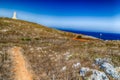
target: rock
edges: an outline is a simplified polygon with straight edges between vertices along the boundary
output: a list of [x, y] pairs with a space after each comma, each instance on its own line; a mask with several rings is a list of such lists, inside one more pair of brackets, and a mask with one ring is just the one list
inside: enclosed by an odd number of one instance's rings
[[108, 58], [106, 58], [100, 59], [102, 58], [96, 58], [95, 60], [95, 64], [100, 65], [105, 62], [109, 62], [112, 61]]
[[105, 58], [104, 59], [98, 58], [95, 60], [95, 64], [99, 65], [100, 69], [103, 69], [105, 72], [106, 73], [113, 77], [115, 79], [116, 79], [120, 80], [120, 75], [118, 71], [117, 72], [118, 68], [117, 71], [114, 66], [108, 62], [111, 61]]
[[104, 63], [100, 65], [100, 68], [104, 70], [105, 72], [111, 76], [116, 79], [120, 79], [120, 75], [118, 73], [115, 69], [114, 66], [106, 62], [104, 62]]
[[[89, 80], [109, 80], [109, 79], [104, 72], [99, 71], [94, 69], [90, 69], [88, 68], [82, 67], [80, 71], [80, 77], [81, 75], [84, 79], [87, 78]], [[86, 76], [86, 75], [88, 72], [92, 72], [93, 73], [89, 76]]]
[[105, 73], [97, 70], [92, 70], [92, 74], [93, 73], [88, 79], [89, 80], [109, 80]]
[[82, 67], [80, 71], [80, 76], [83, 76], [84, 77], [86, 73], [91, 69], [83, 67]]
[[72, 67], [75, 68], [79, 68], [81, 65], [78, 61], [75, 65], [74, 63]]

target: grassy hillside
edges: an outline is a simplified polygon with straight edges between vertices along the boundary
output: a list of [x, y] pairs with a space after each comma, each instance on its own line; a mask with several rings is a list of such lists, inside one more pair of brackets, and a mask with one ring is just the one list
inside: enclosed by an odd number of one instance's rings
[[[69, 77], [69, 80], [78, 80], [80, 67], [76, 69], [73, 69], [72, 66], [74, 64], [80, 62], [82, 67], [83, 66], [86, 67], [95, 68], [97, 69], [99, 67], [93, 67], [92, 64], [93, 64], [95, 59], [98, 58], [110, 58], [113, 65], [114, 64], [116, 66], [120, 66], [120, 41], [108, 41], [94, 40], [81, 42], [81, 41], [74, 39], [73, 39], [76, 35], [76, 34], [65, 32], [53, 29], [34, 23], [24, 21], [20, 20], [15, 20], [7, 18], [0, 18], [0, 65], [0, 80], [13, 80], [14, 76], [14, 72], [12, 70], [12, 66], [13, 66], [10, 54], [7, 53], [9, 53], [8, 49], [13, 47], [16, 46], [21, 47], [23, 51], [23, 54], [26, 58], [28, 62], [31, 67], [30, 68], [33, 72], [34, 76], [34, 80], [53, 80], [54, 75], [56, 79], [54, 80], [67, 80], [66, 77]], [[65, 72], [61, 72], [61, 69], [65, 66], [67, 66], [67, 70]], [[112, 80], [115, 80], [110, 77], [108, 77]]]

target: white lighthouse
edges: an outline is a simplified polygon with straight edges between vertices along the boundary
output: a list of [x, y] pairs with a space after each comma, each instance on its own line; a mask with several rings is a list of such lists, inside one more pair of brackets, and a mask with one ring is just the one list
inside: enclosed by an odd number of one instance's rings
[[16, 16], [16, 12], [14, 12], [13, 15], [12, 19], [17, 19]]

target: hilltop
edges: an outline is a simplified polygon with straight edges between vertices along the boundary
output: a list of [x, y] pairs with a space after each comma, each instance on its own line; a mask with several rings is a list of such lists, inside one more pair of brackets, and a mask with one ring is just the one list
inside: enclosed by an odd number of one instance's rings
[[[25, 63], [29, 64], [28, 65], [28, 71], [26, 70], [27, 75], [29, 71], [29, 69], [32, 74], [32, 75], [33, 80], [78, 80], [82, 80], [82, 78], [79, 74], [80, 69], [83, 67], [87, 67], [101, 71], [103, 71], [97, 66], [93, 65], [93, 64], [97, 58], [105, 59], [106, 58], [112, 65], [120, 67], [120, 41], [105, 41], [92, 37], [86, 35], [69, 33], [70, 32], [65, 32], [49, 28], [45, 26], [34, 23], [21, 20], [15, 20], [7, 18], [0, 18], [0, 64], [0, 80], [9, 80], [18, 79], [14, 76], [21, 74], [15, 66], [19, 66], [20, 64], [19, 65], [20, 61], [22, 65], [19, 70], [25, 70]], [[109, 75], [107, 75], [110, 80], [115, 80], [114, 78]], [[88, 73], [85, 77], [89, 77], [91, 73]], [[23, 65], [24, 69], [21, 69]], [[21, 54], [22, 55], [18, 55], [17, 53]], [[21, 62], [21, 61], [25, 61], [26, 62]], [[16, 55], [13, 54], [15, 53]], [[32, 79], [28, 79], [31, 80], [32, 80]]]

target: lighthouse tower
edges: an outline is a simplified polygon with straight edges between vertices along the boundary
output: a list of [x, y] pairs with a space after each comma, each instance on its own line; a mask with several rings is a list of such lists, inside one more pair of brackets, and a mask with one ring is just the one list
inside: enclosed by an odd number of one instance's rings
[[17, 19], [16, 16], [16, 12], [14, 12], [13, 15], [12, 19]]

